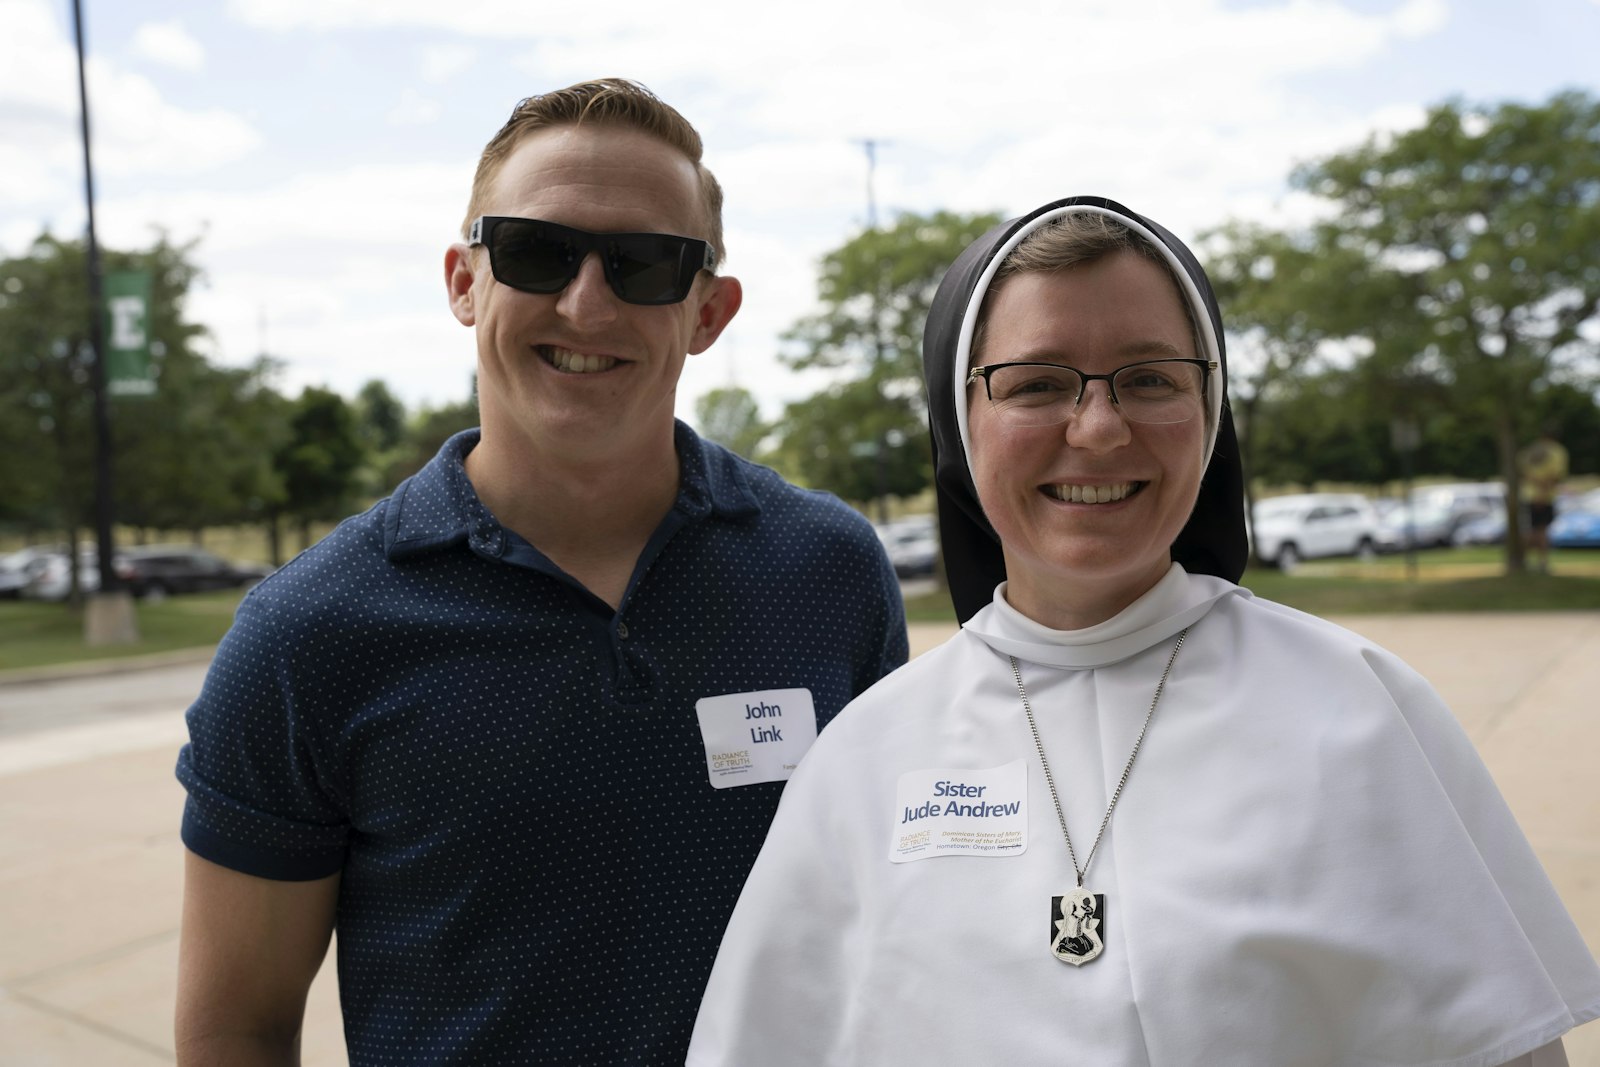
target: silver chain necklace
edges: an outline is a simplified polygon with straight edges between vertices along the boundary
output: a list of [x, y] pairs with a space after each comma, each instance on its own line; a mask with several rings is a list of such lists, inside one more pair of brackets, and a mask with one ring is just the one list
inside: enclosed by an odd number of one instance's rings
[[1105, 898], [1103, 894], [1093, 894], [1084, 888], [1084, 878], [1126, 784], [1175, 661], [1189, 631], [1187, 626], [1180, 632], [1156, 688], [1149, 708], [1085, 862], [1079, 867], [1062, 805], [1020, 671], [1020, 666], [1015, 656], [1008, 657], [1077, 879], [1075, 888], [1065, 895], [1052, 897], [1051, 952], [1058, 960], [1078, 966], [1097, 958], [1103, 951], [1102, 931], [1105, 919]]

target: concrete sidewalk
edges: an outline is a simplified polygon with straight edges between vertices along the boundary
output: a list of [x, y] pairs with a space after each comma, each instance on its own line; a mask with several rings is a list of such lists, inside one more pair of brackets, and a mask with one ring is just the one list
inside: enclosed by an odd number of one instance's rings
[[[0, 1065], [144, 1065], [174, 1062], [171, 1028], [182, 862], [177, 824], [184, 797], [171, 772], [183, 735], [182, 710], [198, 690], [204, 664], [179, 662], [130, 672], [16, 682], [0, 687]], [[1474, 740], [1593, 950], [1600, 951], [1600, 789], [1594, 768], [1600, 744], [1600, 614], [1541, 614], [1375, 617], [1337, 620], [1400, 654], [1438, 687]], [[331, 962], [312, 991], [303, 1052], [307, 1066], [345, 1063]], [[1600, 1067], [1600, 1023], [1568, 1035], [1568, 1054], [1573, 1067]], [[952, 627], [916, 625], [911, 633], [914, 653], [946, 638]]]

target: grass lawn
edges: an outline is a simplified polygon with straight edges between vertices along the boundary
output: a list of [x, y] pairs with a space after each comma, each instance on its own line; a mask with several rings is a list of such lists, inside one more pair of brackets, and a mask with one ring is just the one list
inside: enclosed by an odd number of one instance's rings
[[135, 602], [141, 640], [137, 644], [88, 648], [83, 644], [83, 613], [58, 603], [10, 600], [0, 601], [0, 670], [147, 654], [214, 645], [228, 628], [243, 591], [236, 590], [170, 597], [155, 603]]
[[[1258, 595], [1317, 615], [1493, 611], [1567, 611], [1600, 610], [1600, 550], [1561, 550], [1552, 555], [1552, 574], [1529, 573], [1513, 578], [1505, 577], [1502, 550], [1496, 547], [1429, 550], [1416, 554], [1414, 579], [1403, 556], [1384, 557], [1368, 563], [1351, 560], [1304, 563], [1292, 575], [1261, 568], [1248, 569], [1240, 583]], [[941, 590], [907, 599], [906, 608], [909, 621], [950, 622], [954, 617], [947, 594]]]
[[[1425, 612], [1600, 610], [1600, 550], [1568, 550], [1555, 553], [1552, 574], [1527, 574], [1515, 579], [1505, 577], [1499, 548], [1434, 550], [1417, 554], [1415, 579], [1410, 578], [1404, 557], [1387, 557], [1369, 563], [1347, 560], [1306, 563], [1289, 576], [1268, 568], [1248, 570], [1241, 583], [1261, 596], [1319, 615]], [[231, 623], [241, 591], [174, 596], [155, 603], [136, 602], [141, 641], [133, 646], [84, 647], [82, 614], [63, 605], [30, 601], [0, 601], [0, 671], [88, 660], [123, 657], [215, 645]], [[906, 600], [907, 617], [912, 621], [947, 622], [955, 618], [946, 593], [940, 590]]]

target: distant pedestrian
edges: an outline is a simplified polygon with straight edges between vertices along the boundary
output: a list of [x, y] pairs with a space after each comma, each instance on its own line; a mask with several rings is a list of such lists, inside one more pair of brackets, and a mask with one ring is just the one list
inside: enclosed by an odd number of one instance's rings
[[1520, 452], [1518, 459], [1525, 499], [1528, 505], [1529, 543], [1537, 555], [1537, 568], [1542, 573], [1549, 571], [1549, 548], [1548, 529], [1554, 519], [1554, 506], [1561, 484], [1568, 474], [1569, 457], [1566, 449], [1554, 438], [1552, 428], [1544, 427], [1537, 438]]

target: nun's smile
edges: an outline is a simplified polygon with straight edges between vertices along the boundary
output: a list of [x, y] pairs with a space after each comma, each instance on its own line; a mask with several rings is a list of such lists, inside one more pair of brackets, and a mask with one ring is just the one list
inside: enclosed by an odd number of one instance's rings
[[[1129, 423], [1112, 402], [1104, 381], [1091, 381], [1076, 411], [1063, 425], [1017, 426], [989, 401], [980, 383], [968, 391], [972, 467], [979, 499], [1003, 546], [1011, 604], [1029, 616], [1060, 628], [1076, 628], [1109, 618], [1153, 586], [1170, 566], [1170, 548], [1195, 506], [1204, 462], [1205, 418], [1173, 424]], [[1161, 356], [1194, 357], [1193, 332], [1173, 282], [1159, 265], [1133, 252], [1118, 252], [1092, 262], [1050, 273], [1023, 273], [1007, 278], [989, 300], [986, 337], [973, 365], [1025, 360], [1063, 363], [1090, 373], [1110, 374], [1124, 365]]]

